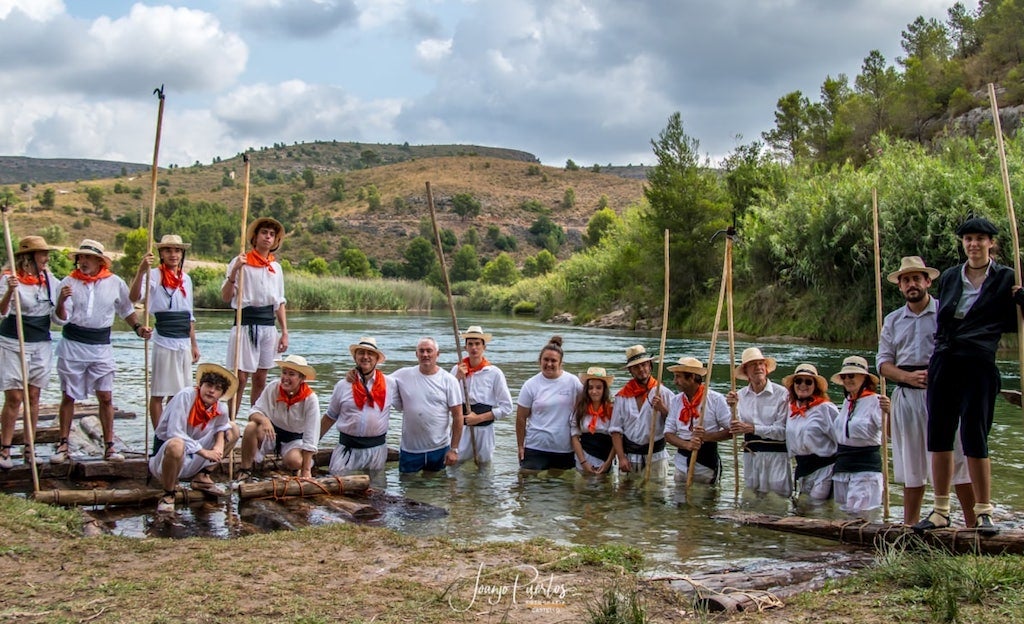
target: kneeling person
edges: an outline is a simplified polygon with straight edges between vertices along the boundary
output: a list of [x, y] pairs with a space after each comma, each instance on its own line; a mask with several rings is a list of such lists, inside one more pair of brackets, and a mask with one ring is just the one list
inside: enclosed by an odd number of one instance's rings
[[223, 495], [224, 491], [212, 481], [209, 472], [233, 448], [239, 437], [237, 426], [230, 422], [227, 404], [237, 390], [238, 382], [234, 375], [217, 364], [205, 363], [198, 366], [195, 387], [186, 388], [177, 393], [168, 404], [154, 433], [155, 455], [150, 458], [149, 469], [153, 476], [162, 482], [164, 493], [157, 506], [157, 512], [174, 512], [175, 492], [179, 480], [192, 478], [192, 489]]
[[281, 360], [275, 360], [275, 365], [281, 368], [280, 379], [268, 384], [249, 412], [249, 421], [243, 433], [241, 465], [238, 475], [239, 481], [244, 481], [251, 477], [254, 462], [262, 462], [265, 456], [271, 453], [277, 454], [286, 470], [297, 471], [299, 477], [311, 477], [313, 456], [316, 451], [319, 438], [320, 416], [317, 396], [306, 383], [315, 379], [315, 371], [302, 356], [290, 355]]

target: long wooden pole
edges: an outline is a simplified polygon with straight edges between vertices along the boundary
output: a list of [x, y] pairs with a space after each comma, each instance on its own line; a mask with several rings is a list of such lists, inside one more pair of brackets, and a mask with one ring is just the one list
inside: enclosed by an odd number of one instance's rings
[[[157, 199], [157, 182], [158, 158], [162, 127], [162, 122], [165, 100], [164, 88], [162, 84], [161, 87], [154, 90], [159, 102], [151, 174], [151, 201], [147, 225], [147, 254], [153, 254], [154, 236], [155, 214]], [[144, 446], [147, 454], [150, 447], [149, 441], [151, 416], [150, 411], [151, 391], [149, 345], [150, 340], [144, 340], [144, 366], [145, 405]], [[151, 267], [147, 272], [143, 297], [143, 325], [149, 326], [149, 309], [150, 299], [149, 294], [152, 287], [151, 280]]]
[[[240, 270], [236, 281], [235, 314], [235, 344], [233, 368], [233, 372], [237, 378], [239, 374], [242, 329], [241, 325], [243, 293], [245, 270]], [[250, 169], [251, 165], [249, 157], [246, 152], [243, 156], [244, 170], [244, 185], [240, 235], [240, 256], [245, 255], [247, 244], [246, 237], [249, 203], [250, 181]], [[238, 409], [241, 403], [244, 388], [239, 387], [236, 397], [229, 403], [230, 407], [229, 414], [232, 425], [236, 423]], [[234, 451], [237, 444], [232, 450], [228, 465], [229, 480], [233, 478]]]
[[[658, 372], [657, 377], [658, 387], [654, 390], [660, 394], [662, 382], [669, 316], [670, 294], [670, 264], [669, 229], [664, 229], [664, 256], [663, 313], [661, 337], [660, 342]], [[652, 407], [649, 429], [649, 440], [644, 473], [642, 482], [646, 483], [650, 477], [654, 443], [654, 435], [659, 414]]]
[[[725, 252], [723, 262], [723, 270], [720, 291], [710, 344], [710, 349], [707, 364], [706, 386], [704, 397], [701, 402], [697, 425], [697, 427], [703, 427], [704, 418], [707, 404], [707, 390], [710, 386], [716, 347], [724, 301], [727, 289], [731, 250], [731, 238], [727, 237]], [[694, 451], [690, 456], [686, 484], [687, 489], [691, 486], [698, 452]]]
[[[22, 379], [24, 434], [27, 446], [31, 449], [31, 457], [27, 452], [24, 458], [31, 466], [31, 471], [33, 482], [33, 492], [39, 492], [39, 482], [38, 471], [35, 460], [36, 454], [34, 435], [35, 431], [31, 410], [30, 389], [21, 304], [19, 289], [15, 287], [13, 291], [13, 298], [15, 309], [15, 322], [19, 345], [20, 362]], [[8, 216], [8, 206], [6, 202], [2, 208], [2, 215], [7, 256], [11, 269], [11, 275], [17, 277], [17, 271]]]
[[[882, 329], [883, 315], [879, 223], [879, 212], [877, 196], [877, 188], [872, 188], [872, 204], [874, 251], [874, 264], [876, 291], [876, 338], [880, 339]], [[883, 514], [884, 518], [887, 522], [890, 516], [888, 454], [889, 420], [888, 415], [883, 414], [882, 423], [882, 438], [881, 451], [883, 482]], [[879, 391], [884, 397], [886, 394], [886, 384], [884, 376], [879, 376]]]
[[[735, 392], [737, 386], [736, 382], [735, 351], [735, 336], [733, 306], [733, 276], [732, 272], [733, 260], [733, 238], [736, 234], [734, 229], [728, 234], [727, 247], [727, 267], [726, 271], [727, 279], [726, 296], [729, 350], [730, 391]], [[739, 498], [740, 486], [738, 440], [736, 436], [732, 436], [734, 472], [734, 497]], [[730, 409], [732, 422], [738, 422], [737, 404], [731, 404]]]
[[[429, 180], [426, 184], [426, 191], [437, 252], [446, 292], [448, 306], [452, 323], [457, 355], [457, 363], [461, 364], [463, 358], [457, 318], [455, 310], [453, 296], [447, 270], [437, 222], [434, 201]], [[474, 462], [479, 466], [480, 462], [478, 456], [477, 443], [473, 427], [468, 427]], [[464, 376], [462, 380], [465, 407], [469, 405], [468, 379]]]
[[[1018, 229], [1011, 190], [1000, 118], [994, 85], [989, 83], [988, 88], [993, 118], [994, 129], [1000, 160], [1000, 170], [1009, 223], [1013, 241], [1014, 255], [1015, 286], [1022, 286], [1022, 277], [1020, 247]], [[1018, 353], [1021, 394], [1024, 395], [1024, 316], [1019, 306], [1017, 306]]]

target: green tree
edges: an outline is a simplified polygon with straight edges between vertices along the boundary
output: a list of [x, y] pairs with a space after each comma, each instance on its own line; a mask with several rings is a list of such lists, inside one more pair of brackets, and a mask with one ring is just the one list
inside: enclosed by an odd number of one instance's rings
[[507, 286], [516, 283], [520, 278], [519, 272], [512, 257], [508, 254], [503, 252], [497, 256], [486, 264], [482, 270], [480, 280], [485, 283], [496, 285], [503, 285]]
[[305, 184], [305, 188], [310, 189], [314, 188], [315, 184], [315, 175], [312, 169], [307, 167], [302, 172], [302, 178]]
[[304, 194], [299, 192], [297, 192], [292, 194], [290, 199], [293, 209], [298, 213], [304, 207], [306, 198]]
[[351, 247], [343, 250], [338, 256], [338, 260], [343, 274], [354, 278], [367, 279], [374, 276], [374, 271], [367, 256], [358, 248]]
[[92, 206], [97, 210], [101, 209], [103, 205], [103, 201], [105, 193], [102, 187], [94, 186], [88, 186], [85, 190], [87, 199]]
[[975, 54], [979, 47], [979, 40], [977, 28], [977, 14], [967, 10], [963, 2], [957, 2], [947, 10], [947, 27], [953, 48], [953, 52], [956, 57], [963, 59]]
[[533, 277], [547, 274], [553, 270], [557, 263], [557, 258], [546, 249], [541, 251], [535, 256], [531, 256], [525, 260], [522, 273], [526, 277]]
[[403, 254], [404, 261], [403, 268], [403, 275], [408, 279], [416, 281], [424, 279], [437, 262], [437, 258], [432, 244], [425, 237], [417, 236], [407, 246]]
[[479, 245], [480, 239], [479, 234], [476, 228], [471, 227], [466, 230], [463, 236], [462, 244], [472, 245], [474, 248]]
[[345, 198], [345, 182], [343, 177], [333, 177], [330, 184], [331, 189], [329, 197], [332, 202], [342, 202]]
[[579, 171], [579, 167], [571, 158], [566, 160], [565, 170], [570, 171]]
[[452, 210], [463, 220], [476, 217], [480, 214], [481, 206], [481, 202], [468, 193], [459, 193], [452, 197]]
[[124, 255], [114, 263], [115, 272], [126, 281], [130, 281], [136, 273], [139, 264], [148, 247], [149, 237], [147, 230], [144, 228], [138, 228], [126, 233], [123, 249]]
[[576, 201], [576, 197], [574, 189], [572, 187], [567, 187], [564, 192], [562, 203], [564, 208], [574, 208]]
[[39, 200], [41, 206], [48, 209], [53, 209], [55, 206], [56, 193], [54, 189], [47, 187], [42, 193]]
[[556, 253], [565, 241], [565, 233], [562, 227], [554, 222], [544, 214], [531, 224], [529, 231], [532, 236], [533, 243], [537, 246], [548, 250], [553, 253]]
[[595, 212], [588, 222], [587, 228], [583, 238], [585, 246], [592, 247], [598, 245], [608, 230], [621, 222], [618, 216], [612, 209], [605, 207]]
[[892, 108], [898, 92], [899, 77], [894, 68], [887, 65], [885, 57], [877, 50], [872, 50], [863, 62], [861, 72], [855, 79], [856, 92], [863, 107], [863, 120], [859, 124], [861, 139], [865, 142], [879, 132], [889, 128], [891, 124]]
[[808, 122], [807, 135], [808, 147], [817, 162], [827, 165], [838, 165], [846, 162], [850, 155], [849, 139], [853, 131], [846, 118], [845, 111], [852, 94], [846, 74], [841, 74], [836, 78], [827, 76], [820, 89], [820, 101], [811, 104], [807, 111]]
[[727, 192], [732, 204], [734, 214], [741, 218], [748, 208], [755, 203], [762, 192], [783, 193], [785, 188], [785, 168], [768, 157], [759, 141], [740, 146], [723, 160], [724, 178]]
[[439, 232], [442, 248], [446, 254], [454, 250], [458, 243], [457, 237], [453, 231], [443, 227]]
[[764, 140], [772, 147], [776, 154], [790, 162], [796, 162], [808, 155], [809, 151], [807, 146], [808, 116], [809, 101], [798, 89], [778, 99], [775, 115], [776, 128], [762, 133]]
[[322, 276], [328, 274], [328, 262], [323, 258], [318, 256], [310, 259], [307, 262], [303, 263], [303, 268], [308, 272], [316, 276]]
[[477, 253], [473, 245], [463, 244], [454, 255], [452, 259], [452, 266], [450, 272], [450, 278], [452, 282], [467, 281], [475, 281], [480, 277], [481, 270]]
[[365, 189], [367, 202], [369, 210], [374, 211], [380, 210], [382, 203], [381, 195], [375, 184], [369, 184]]

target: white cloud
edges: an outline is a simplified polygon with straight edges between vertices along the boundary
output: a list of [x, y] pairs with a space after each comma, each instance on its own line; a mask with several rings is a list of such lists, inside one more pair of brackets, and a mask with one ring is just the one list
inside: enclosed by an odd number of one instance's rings
[[13, 11], [19, 11], [31, 19], [37, 21], [45, 21], [63, 13], [65, 9], [63, 2], [60, 0], [0, 0], [0, 19], [5, 19]]
[[420, 42], [416, 48], [417, 55], [420, 60], [428, 64], [432, 64], [450, 55], [452, 50], [452, 39], [427, 39]]

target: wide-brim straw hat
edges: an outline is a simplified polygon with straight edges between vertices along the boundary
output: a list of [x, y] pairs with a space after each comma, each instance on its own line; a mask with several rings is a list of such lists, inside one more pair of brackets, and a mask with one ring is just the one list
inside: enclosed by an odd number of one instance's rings
[[355, 359], [357, 350], [362, 349], [374, 352], [378, 355], [378, 364], [383, 363], [386, 359], [386, 355], [377, 345], [375, 338], [371, 337], [361, 337], [357, 343], [349, 345], [349, 350], [354, 360]]
[[578, 375], [585, 388], [589, 379], [601, 379], [610, 388], [612, 383], [614, 380], [614, 376], [608, 374], [604, 367], [589, 367], [587, 371]]
[[735, 370], [736, 377], [742, 380], [749, 380], [744, 370], [745, 365], [751, 362], [762, 360], [766, 362], [767, 373], [770, 374], [776, 370], [777, 362], [774, 358], [766, 357], [762, 354], [761, 350], [757, 347], [749, 347], [744, 350], [741, 355], [741, 364]]
[[668, 367], [667, 370], [671, 372], [686, 372], [704, 376], [707, 374], [707, 369], [700, 360], [692, 357], [682, 357], [673, 365]]
[[180, 235], [172, 234], [166, 234], [161, 237], [160, 242], [156, 244], [157, 249], [170, 248], [176, 248], [186, 250], [190, 248], [192, 244], [183, 242], [183, 241]]
[[825, 377], [819, 374], [815, 366], [808, 363], [800, 363], [796, 368], [793, 374], [787, 376], [782, 379], [782, 385], [789, 389], [791, 389], [797, 377], [809, 377], [814, 379], [817, 387], [822, 395], [827, 395], [828, 381]]
[[872, 379], [876, 385], [879, 381], [879, 378], [870, 372], [870, 369], [866, 359], [860, 356], [849, 356], [843, 360], [842, 368], [839, 372], [833, 375], [830, 379], [834, 384], [842, 385], [842, 380], [839, 375], [846, 374], [863, 374]]
[[53, 251], [59, 248], [48, 245], [46, 241], [42, 236], [30, 235], [22, 238], [19, 242], [18, 248], [14, 252], [14, 256], [41, 251]]
[[90, 255], [100, 258], [108, 268], [112, 265], [113, 259], [106, 255], [104, 246], [100, 242], [90, 239], [84, 239], [80, 244], [78, 248], [69, 252], [69, 256], [76, 262], [79, 255]]
[[256, 234], [261, 227], [269, 226], [275, 228], [276, 231], [275, 242], [270, 251], [273, 252], [279, 249], [285, 235], [284, 226], [278, 221], [271, 217], [259, 217], [250, 223], [246, 231], [246, 241], [252, 244]]
[[304, 376], [307, 381], [313, 381], [316, 377], [316, 372], [314, 368], [308, 365], [306, 358], [298, 355], [287, 355], [282, 359], [274, 361], [274, 365], [283, 369], [288, 368], [295, 370]]
[[891, 283], [898, 285], [900, 276], [909, 273], [924, 273], [929, 279], [933, 280], [937, 278], [940, 274], [939, 270], [927, 266], [921, 257], [917, 256], [907, 256], [900, 259], [902, 260], [898, 270], [889, 274], [886, 279]]
[[465, 332], [460, 334], [460, 340], [464, 341], [469, 338], [478, 338], [484, 341], [485, 344], [490, 342], [492, 339], [492, 334], [484, 332], [481, 326], [473, 325], [474, 326], [469, 326]]
[[640, 363], [652, 361], [655, 357], [649, 354], [648, 354], [644, 346], [640, 345], [634, 345], [626, 348], [626, 363], [623, 368], [627, 369]]
[[202, 378], [206, 373], [213, 373], [224, 377], [228, 382], [228, 387], [219, 399], [226, 401], [232, 398], [238, 390], [238, 379], [232, 372], [220, 365], [213, 363], [200, 363], [197, 368], [196, 375], [196, 385], [199, 386]]

